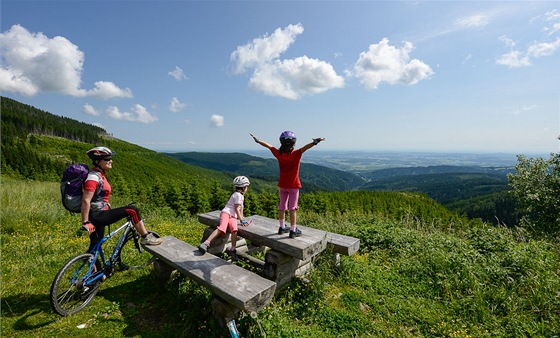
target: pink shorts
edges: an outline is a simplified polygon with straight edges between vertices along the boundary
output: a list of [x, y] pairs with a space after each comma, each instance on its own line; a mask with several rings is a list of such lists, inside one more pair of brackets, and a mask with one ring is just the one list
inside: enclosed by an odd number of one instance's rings
[[298, 210], [299, 188], [280, 188], [279, 190], [280, 198], [280, 202], [278, 206], [278, 210]]
[[237, 220], [235, 217], [226, 212], [221, 212], [220, 215], [220, 223], [218, 227], [217, 228], [221, 233], [226, 234], [228, 227], [229, 229], [231, 234], [238, 231]]

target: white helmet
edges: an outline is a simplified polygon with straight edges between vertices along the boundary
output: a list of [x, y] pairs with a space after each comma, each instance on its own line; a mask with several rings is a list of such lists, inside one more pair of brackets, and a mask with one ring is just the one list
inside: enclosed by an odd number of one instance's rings
[[246, 187], [250, 185], [250, 182], [248, 178], [244, 176], [238, 176], [233, 179], [233, 184], [235, 187], [239, 187], [241, 188]]

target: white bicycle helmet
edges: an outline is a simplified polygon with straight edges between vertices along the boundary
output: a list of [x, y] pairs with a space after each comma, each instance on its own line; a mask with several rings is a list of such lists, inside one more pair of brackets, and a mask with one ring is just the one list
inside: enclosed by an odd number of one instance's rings
[[112, 152], [109, 148], [105, 147], [96, 147], [87, 151], [86, 153], [90, 159], [94, 160], [100, 160], [106, 157], [112, 156], [116, 154], [117, 153]]
[[250, 185], [250, 182], [248, 178], [244, 176], [238, 176], [233, 179], [233, 184], [235, 187], [239, 187], [241, 188], [246, 187]]

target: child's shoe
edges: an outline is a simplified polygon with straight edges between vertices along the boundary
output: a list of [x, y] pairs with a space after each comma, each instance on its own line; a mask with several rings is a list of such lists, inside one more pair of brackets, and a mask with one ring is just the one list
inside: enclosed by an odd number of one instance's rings
[[208, 244], [202, 243], [198, 246], [199, 251], [203, 254], [205, 254], [206, 253], [208, 248]]
[[279, 235], [286, 233], [290, 231], [290, 227], [286, 226], [282, 227], [279, 227], [278, 232]]
[[237, 262], [239, 260], [238, 256], [236, 252], [236, 250], [230, 250], [226, 252], [228, 253], [227, 254], [231, 257], [232, 262]]
[[289, 238], [293, 238], [291, 239], [301, 236], [302, 232], [298, 229], [300, 228], [296, 228], [296, 230], [295, 231], [291, 231], [290, 229], [289, 234]]

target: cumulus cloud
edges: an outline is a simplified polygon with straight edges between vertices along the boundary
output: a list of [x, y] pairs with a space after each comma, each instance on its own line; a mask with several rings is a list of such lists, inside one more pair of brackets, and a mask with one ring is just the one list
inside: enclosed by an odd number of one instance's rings
[[185, 109], [186, 105], [185, 103], [180, 102], [178, 98], [177, 97], [173, 97], [171, 100], [170, 107], [169, 105], [169, 110], [173, 112], [178, 112], [184, 109]]
[[273, 34], [254, 39], [253, 41], [237, 48], [231, 55], [230, 60], [232, 65], [233, 73], [240, 74], [252, 70], [253, 72], [249, 81], [250, 88], [264, 93], [271, 96], [277, 96], [295, 100], [305, 95], [317, 94], [335, 88], [340, 88], [344, 86], [344, 78], [336, 74], [334, 68], [327, 62], [305, 56], [289, 59], [280, 59], [281, 55], [294, 43], [297, 36], [303, 33], [304, 29], [300, 23], [296, 25], [290, 25], [283, 29], [279, 28], [275, 30]]
[[210, 126], [216, 128], [223, 127], [225, 122], [224, 118], [223, 116], [214, 114], [214, 115], [211, 116], [210, 121]]
[[304, 29], [300, 23], [296, 25], [290, 25], [284, 29], [278, 28], [269, 36], [264, 36], [260, 38], [253, 39], [253, 41], [242, 46], [238, 46], [236, 51], [232, 52], [230, 59], [234, 66], [234, 73], [239, 74], [253, 68], [258, 68], [262, 65], [279, 58], [280, 55], [285, 52], [294, 41], [297, 36], [303, 33]]
[[344, 86], [344, 79], [336, 73], [332, 66], [326, 62], [304, 56], [293, 59], [285, 60], [277, 60], [272, 63], [264, 65], [255, 70], [249, 84], [251, 88], [261, 91], [268, 95], [275, 96], [279, 96], [290, 99], [298, 99], [303, 95], [320, 93], [335, 88], [340, 88]]
[[80, 90], [83, 95], [81, 96], [86, 96], [93, 97], [105, 100], [107, 99], [119, 97], [124, 98], [132, 98], [133, 96], [131, 91], [129, 88], [123, 89], [120, 88], [111, 82], [101, 81], [97, 81], [99, 82], [95, 82], [95, 88], [91, 90], [87, 91]]
[[108, 117], [112, 119], [144, 123], [151, 123], [155, 122], [159, 119], [150, 113], [148, 111], [146, 108], [139, 104], [137, 104], [132, 107], [130, 112], [121, 112], [118, 107], [114, 106], [108, 107], [106, 111]]
[[92, 105], [86, 103], [83, 108], [83, 110], [86, 114], [94, 116], [100, 116], [101, 114], [100, 112], [95, 109]]
[[393, 84], [402, 84], [413, 85], [424, 79], [428, 78], [434, 73], [430, 66], [417, 59], [410, 60], [409, 54], [413, 49], [413, 44], [409, 42], [405, 42], [403, 47], [399, 48], [389, 45], [389, 40], [386, 37], [377, 44], [370, 45], [368, 51], [360, 53], [360, 55], [352, 70], [350, 75], [357, 77], [364, 86], [369, 89], [377, 89], [382, 82]]
[[0, 69], [0, 91], [13, 92], [28, 96], [33, 96], [40, 92], [55, 92], [71, 96], [82, 97], [88, 96], [105, 99], [116, 97], [133, 97], [129, 88], [121, 89], [111, 82], [101, 81], [95, 83], [95, 88], [91, 90], [81, 89], [81, 77], [84, 60], [84, 53], [79, 48], [66, 38], [59, 36], [50, 38], [41, 33], [32, 33], [20, 25], [14, 25], [7, 31], [0, 34], [0, 58], [2, 62]]
[[174, 70], [167, 73], [174, 78], [178, 81], [185, 80], [183, 79], [188, 79], [181, 68], [177, 66], [176, 66]]
[[[500, 40], [504, 42], [506, 46], [512, 48], [509, 52], [503, 54], [495, 60], [497, 64], [507, 66], [511, 68], [515, 68], [532, 65], [535, 59], [554, 54], [560, 47], [560, 37], [556, 37], [556, 40], [544, 41], [533, 41], [527, 45], [526, 49], [513, 49], [518, 44], [510, 42], [514, 40], [500, 36]], [[548, 39], [560, 31], [560, 13], [556, 10], [547, 12], [544, 16], [538, 18], [545, 22], [545, 26], [542, 30], [547, 33]]]

